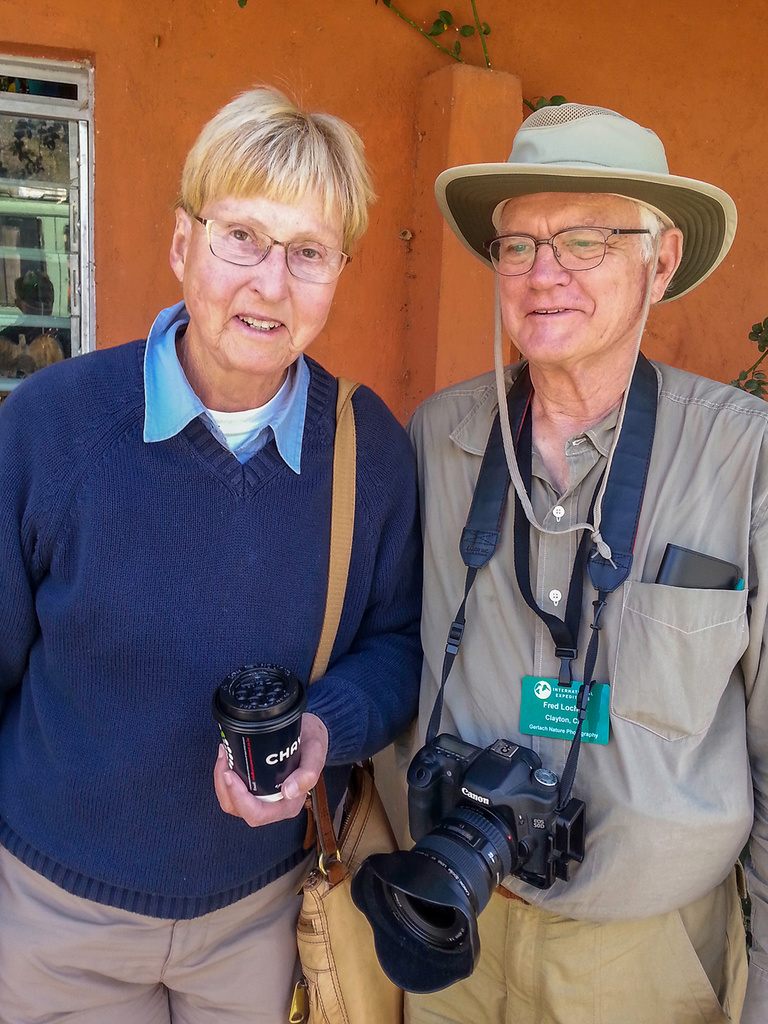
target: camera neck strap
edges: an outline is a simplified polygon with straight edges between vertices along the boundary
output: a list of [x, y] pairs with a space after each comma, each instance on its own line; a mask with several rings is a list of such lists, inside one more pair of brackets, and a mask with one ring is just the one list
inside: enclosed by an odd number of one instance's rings
[[[561, 781], [561, 807], [568, 802], [576, 771], [582, 728], [592, 687], [599, 642], [600, 618], [609, 594], [620, 587], [629, 575], [649, 466], [655, 429], [657, 401], [657, 376], [647, 359], [639, 354], [630, 384], [622, 427], [610, 469], [602, 505], [601, 533], [610, 548], [610, 557], [602, 556], [586, 531], [582, 536], [573, 567], [564, 620], [540, 608], [533, 597], [530, 582], [530, 528], [516, 494], [515, 505], [515, 571], [521, 595], [532, 610], [543, 619], [550, 632], [561, 664], [558, 681], [563, 685], [571, 685], [571, 664], [577, 656], [585, 570], [597, 594], [590, 638], [585, 656], [584, 674], [577, 700], [578, 723]], [[460, 552], [467, 569], [463, 599], [448, 634], [439, 689], [427, 728], [426, 742], [432, 742], [439, 733], [445, 684], [459, 650], [466, 623], [466, 603], [478, 571], [486, 565], [498, 548], [510, 481], [501, 432], [500, 417], [498, 412], [491, 429], [460, 544]], [[507, 413], [524, 484], [529, 495], [532, 481], [532, 386], [526, 366], [513, 383], [507, 395]]]
[[[426, 742], [433, 742], [439, 732], [445, 685], [459, 650], [464, 631], [466, 602], [478, 571], [488, 563], [498, 547], [510, 481], [501, 431], [500, 417], [497, 413], [492, 425], [475, 488], [467, 521], [461, 535], [460, 552], [467, 569], [463, 599], [449, 631], [442, 668], [441, 681], [426, 732]], [[517, 438], [533, 394], [526, 366], [523, 372], [528, 386], [515, 381], [507, 397], [508, 413], [513, 436]]]

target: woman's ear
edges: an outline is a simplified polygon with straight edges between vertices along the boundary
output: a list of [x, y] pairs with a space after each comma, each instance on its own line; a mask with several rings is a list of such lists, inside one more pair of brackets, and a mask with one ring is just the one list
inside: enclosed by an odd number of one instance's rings
[[169, 257], [171, 267], [179, 282], [183, 284], [184, 276], [184, 270], [188, 248], [191, 240], [192, 222], [191, 218], [184, 210], [179, 208], [176, 212], [175, 227]]

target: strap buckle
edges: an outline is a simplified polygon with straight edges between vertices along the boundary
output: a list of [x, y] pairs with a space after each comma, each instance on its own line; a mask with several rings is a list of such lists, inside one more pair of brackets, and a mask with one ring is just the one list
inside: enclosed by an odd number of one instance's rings
[[449, 630], [448, 639], [446, 646], [446, 653], [456, 656], [459, 649], [465, 627], [461, 622], [453, 621]]
[[555, 647], [555, 655], [561, 660], [561, 664], [558, 677], [558, 685], [562, 687], [570, 687], [573, 681], [572, 672], [572, 662], [576, 659], [578, 652], [576, 648], [570, 647]]

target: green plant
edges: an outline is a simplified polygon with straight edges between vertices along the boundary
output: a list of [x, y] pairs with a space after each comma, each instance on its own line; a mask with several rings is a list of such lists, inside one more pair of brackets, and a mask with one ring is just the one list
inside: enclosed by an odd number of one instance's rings
[[524, 98], [522, 102], [533, 111], [535, 111], [543, 107], [561, 105], [567, 102], [566, 97], [561, 95], [555, 95], [548, 98], [543, 96], [535, 97], [533, 103]]
[[[481, 23], [478, 16], [475, 0], [471, 0], [471, 2], [475, 25], [465, 24], [455, 29], [464, 38], [469, 38], [477, 33], [481, 41], [486, 67], [491, 68], [490, 60], [485, 37], [490, 34], [491, 29], [487, 22]], [[441, 35], [450, 27], [454, 25], [454, 19], [451, 11], [443, 10], [438, 12], [438, 16], [427, 34], [434, 42], [434, 37]], [[450, 53], [456, 60], [460, 60], [461, 46], [460, 40], [456, 40]], [[385, 5], [393, 9], [400, 14], [393, 6], [390, 0], [381, 0]]]
[[[429, 30], [424, 29], [398, 9], [391, 0], [381, 0], [382, 4], [393, 11], [403, 20], [414, 28], [439, 50], [461, 63], [466, 63], [461, 54], [461, 42], [457, 39], [451, 49], [438, 44], [436, 37], [443, 35], [453, 25], [460, 36], [468, 38], [477, 33], [481, 39], [486, 67], [490, 69], [491, 65], [485, 38], [492, 32], [487, 22], [480, 22], [475, 0], [470, 0], [475, 24], [456, 26], [453, 14], [447, 10], [441, 10]], [[568, 102], [563, 95], [556, 95], [548, 98], [543, 96], [535, 97], [533, 102], [523, 98], [523, 103], [533, 111], [545, 106], [558, 105]], [[244, 0], [237, 0], [242, 4]], [[376, 5], [380, 0], [375, 0]]]
[[758, 351], [761, 353], [753, 365], [746, 370], [741, 371], [736, 379], [731, 381], [731, 385], [764, 399], [768, 397], [768, 378], [764, 372], [757, 369], [768, 354], [768, 317], [763, 322], [754, 324], [749, 334], [749, 339], [757, 343]]
[[[394, 5], [391, 0], [382, 0], [383, 5], [392, 10], [402, 19], [414, 28], [439, 50], [461, 63], [467, 63], [461, 56], [461, 42], [457, 39], [450, 49], [438, 43], [436, 37], [441, 35], [454, 25], [454, 16], [449, 10], [440, 10], [437, 17], [428, 31], [423, 29]], [[477, 33], [481, 39], [486, 67], [491, 69], [491, 65], [485, 38], [491, 30], [487, 22], [480, 23], [475, 0], [471, 0], [475, 25], [465, 24], [460, 27], [456, 26], [456, 31], [464, 38], [469, 38]], [[375, 0], [376, 5], [380, 0]]]

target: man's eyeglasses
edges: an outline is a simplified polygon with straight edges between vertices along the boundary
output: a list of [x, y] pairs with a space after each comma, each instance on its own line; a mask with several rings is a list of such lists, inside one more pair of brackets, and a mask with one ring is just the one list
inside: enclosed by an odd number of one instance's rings
[[194, 216], [206, 229], [210, 249], [213, 255], [231, 264], [242, 266], [256, 266], [266, 259], [274, 245], [283, 246], [287, 268], [292, 276], [300, 280], [313, 283], [329, 283], [336, 280], [351, 257], [340, 251], [331, 249], [316, 241], [304, 240], [287, 243], [274, 239], [245, 225], [215, 220], [209, 220]]
[[495, 271], [503, 276], [519, 276], [530, 272], [533, 267], [539, 246], [549, 244], [559, 265], [568, 271], [582, 271], [596, 268], [603, 262], [609, 238], [614, 235], [638, 235], [651, 233], [649, 229], [624, 229], [597, 227], [576, 227], [563, 230], [546, 239], [540, 239], [524, 234], [504, 235], [485, 243]]

